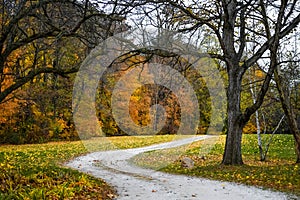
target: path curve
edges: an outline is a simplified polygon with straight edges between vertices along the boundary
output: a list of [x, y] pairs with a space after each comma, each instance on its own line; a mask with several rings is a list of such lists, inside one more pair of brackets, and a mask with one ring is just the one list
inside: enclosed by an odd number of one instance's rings
[[[287, 194], [238, 184], [226, 182], [214, 181], [201, 178], [179, 175], [168, 174], [148, 169], [141, 168], [128, 163], [127, 160], [140, 153], [155, 150], [175, 147], [190, 143], [194, 141], [203, 140], [211, 136], [195, 136], [195, 137], [139, 148], [120, 150], [116, 150], [90, 153], [86, 155], [78, 157], [65, 164], [67, 166], [102, 179], [116, 188], [118, 195], [117, 200], [184, 200], [220, 200], [237, 200], [241, 199], [260, 200], [268, 199], [272, 200], [291, 199], [298, 199]], [[95, 161], [102, 166], [95, 166]]]

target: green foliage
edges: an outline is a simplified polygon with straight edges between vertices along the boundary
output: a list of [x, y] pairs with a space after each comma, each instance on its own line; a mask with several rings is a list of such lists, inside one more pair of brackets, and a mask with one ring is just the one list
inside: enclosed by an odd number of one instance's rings
[[[256, 135], [244, 135], [243, 138], [242, 149], [244, 157], [245, 165], [241, 166], [230, 166], [220, 165], [224, 149], [225, 140], [225, 136], [221, 136], [209, 153], [203, 151], [203, 141], [197, 142], [189, 146], [185, 152], [177, 150], [184, 147], [174, 149], [154, 151], [136, 156], [132, 161], [133, 162], [139, 165], [150, 168], [157, 169], [158, 162], [168, 162], [171, 157], [181, 152], [182, 157], [188, 156], [195, 161], [195, 167], [191, 169], [182, 168], [179, 159], [161, 170], [166, 172], [184, 174], [203, 177], [211, 179], [235, 182], [275, 189], [282, 191], [295, 193], [300, 195], [300, 164], [295, 164], [295, 154], [293, 137], [290, 135], [275, 135], [274, 140], [270, 147], [270, 151], [266, 162], [259, 162], [259, 153], [257, 145]], [[270, 135], [263, 135], [263, 139], [267, 139]]]

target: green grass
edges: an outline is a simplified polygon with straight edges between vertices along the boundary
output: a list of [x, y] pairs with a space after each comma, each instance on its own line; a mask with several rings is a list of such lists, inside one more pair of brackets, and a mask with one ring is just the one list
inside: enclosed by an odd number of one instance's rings
[[[6, 145], [0, 146], [0, 199], [26, 199], [30, 200], [51, 199], [112, 199], [114, 192], [111, 187], [101, 180], [79, 172], [75, 170], [65, 168], [60, 164], [74, 157], [88, 152], [81, 141], [73, 142], [53, 142], [44, 144], [22, 145]], [[156, 143], [169, 141], [175, 138], [172, 136], [156, 136], [154, 137], [113, 137], [108, 139], [100, 138], [85, 141], [84, 143], [89, 146], [89, 150], [101, 150], [131, 148], [149, 145]]]
[[[228, 181], [263, 187], [296, 194], [300, 196], [300, 165], [295, 163], [295, 154], [293, 137], [290, 135], [276, 135], [271, 145], [266, 162], [259, 161], [259, 152], [258, 152], [256, 135], [244, 135], [242, 148], [243, 154], [243, 158], [245, 165], [241, 166], [228, 166], [220, 165], [224, 148], [225, 136], [221, 136], [217, 141], [216, 145], [212, 140], [210, 144], [207, 140], [203, 145], [202, 141], [196, 142], [191, 145], [183, 147], [166, 150], [153, 151], [138, 155], [131, 161], [141, 166], [154, 169], [158, 169], [165, 172], [192, 175], [211, 179]], [[195, 161], [195, 167], [191, 169], [181, 167], [180, 159], [183, 157], [189, 157]], [[269, 135], [264, 135], [263, 138], [265, 141], [268, 139]], [[171, 163], [165, 167], [164, 163]], [[176, 157], [176, 161], [172, 159]]]
[[[220, 165], [224, 144], [225, 137], [221, 136], [218, 140], [215, 146], [214, 141], [196, 142], [188, 146], [167, 150], [149, 152], [135, 157], [133, 161], [140, 165], [161, 170], [167, 172], [185, 174], [220, 180], [231, 181], [270, 188], [282, 191], [300, 194], [300, 166], [294, 164], [295, 155], [292, 136], [286, 135], [276, 135], [270, 149], [269, 155], [266, 162], [260, 162], [257, 148], [255, 135], [244, 135], [243, 144], [244, 166], [226, 166]], [[0, 146], [0, 199], [93, 199], [111, 199], [115, 194], [112, 188], [100, 179], [96, 179], [88, 175], [61, 166], [62, 163], [76, 156], [83, 154], [88, 153], [81, 141], [73, 142], [53, 142], [44, 144], [26, 145], [6, 145]], [[172, 136], [152, 136], [134, 137], [129, 136], [127, 137], [114, 137], [105, 139], [100, 138], [84, 141], [91, 151], [132, 148], [150, 145], [156, 143], [165, 142], [180, 138]], [[187, 156], [193, 159], [196, 165], [193, 169], [186, 169], [181, 167], [179, 160], [182, 156]], [[170, 165], [166, 166], [169, 161]]]

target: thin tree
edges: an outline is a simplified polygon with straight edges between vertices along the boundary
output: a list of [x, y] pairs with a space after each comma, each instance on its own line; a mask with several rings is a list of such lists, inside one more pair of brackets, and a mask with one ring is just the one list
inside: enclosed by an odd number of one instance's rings
[[[275, 76], [274, 76], [276, 83], [277, 89], [279, 93], [281, 104], [288, 122], [289, 130], [293, 135], [295, 142], [296, 161], [296, 163], [300, 163], [300, 131], [297, 123], [297, 119], [295, 111], [295, 107], [293, 105], [291, 101], [291, 94], [289, 86], [290, 85], [289, 81], [285, 78], [284, 74], [280, 68], [280, 65], [278, 65], [275, 70]], [[273, 59], [278, 59], [277, 57], [275, 58], [275, 54]]]

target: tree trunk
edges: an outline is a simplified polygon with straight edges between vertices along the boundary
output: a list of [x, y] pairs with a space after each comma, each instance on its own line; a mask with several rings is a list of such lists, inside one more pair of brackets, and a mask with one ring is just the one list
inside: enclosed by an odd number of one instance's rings
[[228, 100], [227, 109], [228, 117], [227, 122], [228, 130], [227, 134], [224, 154], [222, 164], [229, 165], [241, 165], [243, 164], [241, 148], [242, 136], [242, 131], [245, 124], [242, 119], [242, 115], [240, 107], [241, 87], [242, 75], [241, 70], [237, 69], [230, 68], [228, 72], [229, 78], [229, 84], [227, 92], [227, 96]]
[[293, 107], [290, 100], [290, 94], [288, 86], [288, 82], [287, 84], [284, 79], [281, 75], [279, 71], [278, 66], [275, 70], [274, 75], [276, 76], [274, 76], [279, 94], [281, 102], [282, 107], [287, 118], [288, 125], [290, 130], [294, 137], [295, 141], [295, 149], [297, 158], [296, 159], [296, 163], [300, 163], [300, 131], [298, 127], [296, 118]]
[[295, 141], [296, 145], [295, 144], [296, 154], [297, 156], [296, 163], [300, 163], [300, 133], [298, 129], [298, 132], [294, 134]]
[[286, 114], [289, 127], [290, 130], [294, 137], [295, 142], [295, 146], [296, 158], [296, 163], [300, 163], [300, 132], [297, 126], [297, 123], [296, 118], [294, 114], [292, 107], [289, 113], [289, 115], [286, 110], [285, 112]]
[[243, 164], [241, 148], [242, 135], [242, 131], [243, 127], [242, 127], [238, 124], [228, 121], [228, 125], [229, 125], [228, 129], [228, 133], [226, 139], [225, 152], [224, 152], [222, 164], [227, 165], [241, 165]]
[[[287, 118], [288, 123], [289, 127], [290, 130], [294, 137], [295, 142], [295, 146], [296, 158], [296, 163], [300, 163], [300, 131], [297, 125], [297, 123], [296, 118], [294, 113], [293, 108], [290, 108], [290, 111], [288, 111], [285, 109], [284, 109], [285, 111], [284, 112]], [[285, 102], [282, 102], [282, 104], [285, 104]]]

